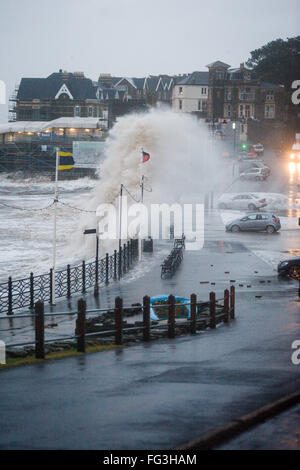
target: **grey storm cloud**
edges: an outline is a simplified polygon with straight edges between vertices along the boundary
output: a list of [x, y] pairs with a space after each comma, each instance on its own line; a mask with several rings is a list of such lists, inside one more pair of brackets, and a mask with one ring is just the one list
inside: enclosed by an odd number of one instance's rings
[[[45, 77], [61, 68], [70, 71], [84, 71], [87, 77], [96, 80], [100, 73], [110, 73], [120, 76], [141, 76], [165, 73], [171, 74], [205, 70], [205, 65], [218, 59], [235, 66], [248, 59], [250, 51], [274, 39], [290, 37], [299, 34], [298, 20], [300, 11], [300, 0], [253, 0], [249, 2], [238, 0], [215, 0], [211, 2], [199, 0], [114, 0], [53, 0], [49, 2], [37, 0], [0, 0], [0, 35], [1, 39], [0, 58], [0, 79], [6, 83], [7, 98], [22, 77]], [[7, 104], [0, 106], [0, 121], [7, 121]]]

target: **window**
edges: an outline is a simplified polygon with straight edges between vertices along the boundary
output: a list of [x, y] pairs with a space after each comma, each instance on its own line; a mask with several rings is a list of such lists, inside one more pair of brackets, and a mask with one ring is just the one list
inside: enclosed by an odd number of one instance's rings
[[179, 109], [182, 110], [182, 100], [179, 100]]
[[80, 110], [81, 110], [80, 106], [75, 106], [74, 111], [74, 116], [76, 117], [80, 117]]
[[183, 87], [179, 87], [179, 94], [182, 94], [183, 92]]
[[272, 119], [274, 119], [275, 115], [275, 106], [270, 104], [266, 105], [265, 106], [265, 118]]
[[240, 105], [239, 110], [240, 108], [240, 117], [243, 117], [243, 105]]
[[231, 104], [226, 104], [225, 107], [225, 117], [231, 117]]
[[248, 118], [250, 117], [250, 105], [246, 105], [245, 108], [245, 117]]
[[198, 100], [198, 111], [201, 111], [201, 100]]
[[89, 117], [93, 117], [93, 108], [94, 107], [90, 106], [88, 108], [88, 115]]
[[266, 96], [266, 101], [274, 101], [274, 96], [273, 92], [268, 92]]
[[206, 95], [207, 93], [207, 88], [206, 87], [201, 89], [201, 93], [202, 95]]
[[232, 89], [230, 88], [225, 88], [225, 100], [230, 101], [232, 98]]
[[225, 76], [225, 73], [223, 72], [216, 72], [216, 79], [219, 80], [223, 80]]

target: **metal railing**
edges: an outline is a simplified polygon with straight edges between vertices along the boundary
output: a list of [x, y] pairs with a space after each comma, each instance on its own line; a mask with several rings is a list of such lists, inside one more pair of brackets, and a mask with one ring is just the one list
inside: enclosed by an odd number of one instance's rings
[[[130, 240], [117, 251], [110, 255], [107, 253], [105, 257], [88, 263], [84, 261], [80, 264], [74, 266], [68, 265], [66, 269], [56, 271], [55, 276], [55, 298], [70, 298], [73, 293], [84, 293], [88, 290], [94, 287], [96, 292], [99, 285], [108, 284], [112, 280], [120, 279], [130, 268], [138, 256], [138, 240]], [[21, 279], [13, 280], [11, 276], [6, 283], [0, 283], [0, 313], [4, 313], [11, 316], [15, 310], [28, 307], [33, 308], [36, 301], [51, 302], [52, 294], [52, 268], [49, 273], [35, 276], [32, 272], [29, 277]]]

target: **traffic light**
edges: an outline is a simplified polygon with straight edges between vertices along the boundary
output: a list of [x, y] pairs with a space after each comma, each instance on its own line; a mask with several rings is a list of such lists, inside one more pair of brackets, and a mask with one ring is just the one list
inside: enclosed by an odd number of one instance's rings
[[247, 144], [245, 143], [242, 144], [242, 149], [243, 151], [247, 150]]

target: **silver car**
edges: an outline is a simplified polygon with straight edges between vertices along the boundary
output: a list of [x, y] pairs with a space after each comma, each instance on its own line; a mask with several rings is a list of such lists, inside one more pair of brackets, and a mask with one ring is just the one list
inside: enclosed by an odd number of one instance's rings
[[253, 211], [261, 209], [267, 205], [266, 199], [250, 193], [242, 193], [238, 194], [226, 196], [226, 194], [221, 198], [220, 198], [218, 206], [221, 209], [227, 209], [248, 210]]
[[226, 225], [226, 231], [236, 232], [243, 231], [266, 231], [270, 234], [276, 232], [281, 228], [280, 219], [275, 215], [271, 213], [252, 213], [232, 221]]

